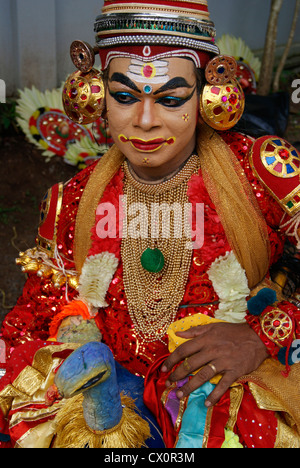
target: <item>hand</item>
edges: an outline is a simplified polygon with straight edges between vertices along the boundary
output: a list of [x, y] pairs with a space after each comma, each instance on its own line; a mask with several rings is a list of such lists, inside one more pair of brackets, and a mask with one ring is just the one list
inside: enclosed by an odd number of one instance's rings
[[185, 397], [218, 374], [222, 374], [222, 378], [213, 391], [208, 397], [205, 403], [207, 407], [215, 405], [231, 385], [239, 378], [256, 370], [269, 355], [265, 345], [253, 330], [246, 324], [215, 323], [203, 326], [194, 327], [184, 332], [177, 332], [178, 336], [189, 340], [181, 345], [167, 358], [162, 367], [162, 372], [170, 372], [174, 366], [183, 361], [170, 375], [166, 385], [169, 385], [186, 377], [194, 371], [200, 369], [177, 393], [178, 398]]

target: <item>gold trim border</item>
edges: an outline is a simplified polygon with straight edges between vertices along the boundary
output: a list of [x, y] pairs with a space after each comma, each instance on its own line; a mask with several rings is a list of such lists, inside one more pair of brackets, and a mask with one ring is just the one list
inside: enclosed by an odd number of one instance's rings
[[103, 9], [103, 15], [107, 14], [120, 13], [118, 12], [127, 13], [140, 13], [138, 14], [147, 13], [167, 13], [173, 15], [182, 15], [188, 17], [192, 17], [198, 20], [210, 20], [210, 13], [203, 11], [197, 11], [193, 9], [175, 9], [171, 7], [157, 7], [149, 5], [141, 4], [135, 4], [122, 4], [110, 6], [105, 6]]
[[[37, 240], [38, 248], [49, 256], [53, 256], [57, 238], [57, 229], [59, 218], [61, 211], [62, 207], [63, 195], [64, 184], [59, 182], [58, 187], [58, 197], [56, 209], [55, 225], [54, 230], [54, 235], [52, 240], [47, 239], [40, 235], [38, 229]], [[47, 200], [47, 204], [48, 214], [50, 204], [51, 197]], [[51, 195], [52, 197], [52, 187], [51, 190]], [[42, 225], [40, 223], [39, 227]]]

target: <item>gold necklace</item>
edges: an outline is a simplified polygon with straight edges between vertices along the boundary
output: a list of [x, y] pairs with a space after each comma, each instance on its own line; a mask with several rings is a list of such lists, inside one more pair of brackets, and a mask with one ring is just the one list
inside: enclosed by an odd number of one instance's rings
[[[142, 183], [136, 180], [131, 173], [126, 161], [123, 166], [125, 176], [124, 181], [124, 190], [127, 219], [124, 223], [127, 227], [126, 235], [122, 237], [121, 254], [123, 265], [124, 286], [128, 305], [128, 310], [138, 336], [145, 342], [162, 341], [170, 324], [174, 321], [179, 306], [184, 295], [192, 258], [191, 239], [190, 233], [185, 230], [187, 213], [184, 208], [189, 202], [187, 195], [188, 182], [190, 178], [199, 168], [199, 159], [197, 155], [193, 155], [179, 172], [172, 178], [162, 183], [154, 185]], [[147, 249], [159, 249], [165, 261], [162, 270], [157, 272], [148, 271], [142, 266], [141, 259]]]

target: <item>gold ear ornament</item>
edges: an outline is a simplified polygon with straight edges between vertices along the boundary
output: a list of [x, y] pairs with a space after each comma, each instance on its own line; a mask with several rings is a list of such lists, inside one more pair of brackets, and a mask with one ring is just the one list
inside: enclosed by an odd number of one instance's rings
[[236, 125], [242, 116], [245, 108], [245, 97], [242, 89], [236, 78], [237, 64], [234, 58], [227, 56], [218, 56], [211, 60], [208, 64], [205, 71], [205, 77], [208, 82], [204, 87], [200, 97], [200, 113], [205, 123], [216, 130], [224, 131], [230, 129]]
[[97, 47], [94, 48], [85, 42], [76, 40], [72, 43], [70, 49], [70, 55], [73, 63], [77, 69], [66, 81], [63, 91], [63, 104], [65, 112], [70, 119], [79, 124], [85, 125], [90, 124], [98, 120], [101, 116], [105, 105], [104, 100], [105, 94], [104, 85], [102, 77], [102, 72], [94, 68], [95, 58], [99, 51]]
[[101, 72], [93, 68], [87, 74], [79, 70], [73, 73], [67, 80], [63, 89], [63, 101], [64, 109], [68, 117], [75, 122], [84, 125], [86, 125], [94, 122], [100, 118], [105, 105], [105, 94], [104, 85]]

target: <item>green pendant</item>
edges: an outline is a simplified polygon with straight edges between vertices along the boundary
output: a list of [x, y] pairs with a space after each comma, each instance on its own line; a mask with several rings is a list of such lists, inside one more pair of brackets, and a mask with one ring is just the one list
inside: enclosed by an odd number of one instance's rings
[[163, 268], [165, 263], [164, 257], [162, 253], [159, 249], [153, 249], [147, 248], [144, 252], [141, 257], [141, 263], [144, 269], [149, 272], [156, 273], [160, 272]]

